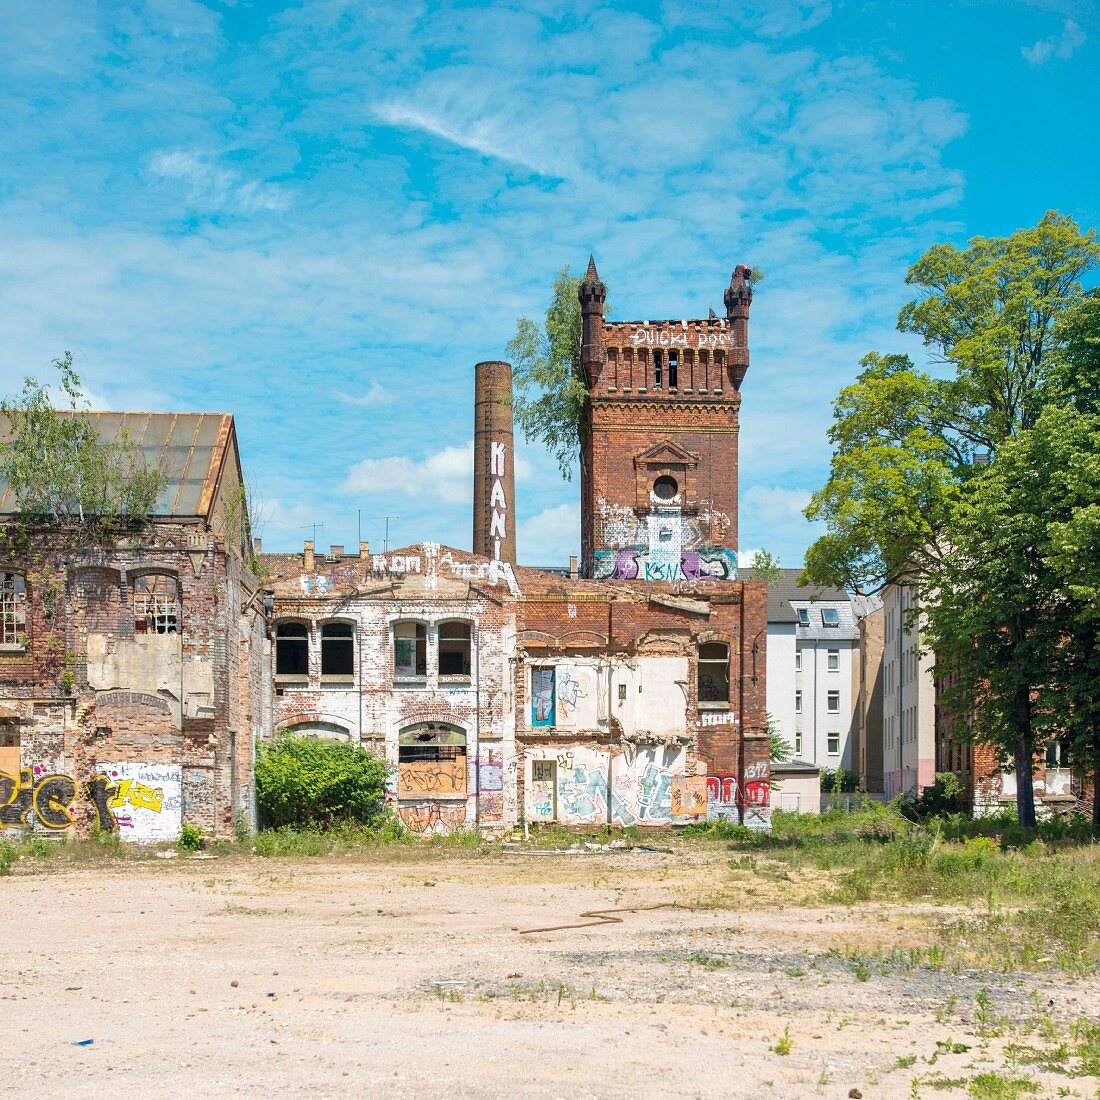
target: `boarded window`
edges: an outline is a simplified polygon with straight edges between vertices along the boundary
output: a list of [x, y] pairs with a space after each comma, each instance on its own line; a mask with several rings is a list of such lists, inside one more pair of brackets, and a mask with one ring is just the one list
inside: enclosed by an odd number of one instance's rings
[[349, 623], [327, 623], [322, 626], [321, 639], [321, 676], [331, 676], [350, 677], [354, 675], [354, 651], [353, 628]]
[[0, 575], [0, 633], [0, 642], [5, 646], [23, 647], [26, 641], [26, 592], [25, 579], [21, 574], [6, 572]]
[[398, 778], [398, 795], [427, 797], [465, 794], [467, 786], [466, 734], [461, 728], [443, 723], [423, 723], [403, 729], [399, 735]]
[[276, 674], [290, 676], [308, 676], [309, 662], [308, 629], [303, 623], [282, 623], [277, 626], [276, 635]]
[[448, 622], [440, 625], [438, 638], [439, 646], [438, 659], [440, 676], [469, 679], [471, 672], [471, 631], [470, 624], [465, 622]]
[[698, 698], [700, 702], [729, 702], [730, 671], [730, 649], [727, 643], [720, 642], [707, 642], [698, 646]]
[[555, 722], [555, 666], [533, 666], [531, 670], [531, 726], [553, 726]]
[[148, 574], [135, 578], [132, 585], [135, 628], [136, 634], [157, 634], [162, 635], [179, 633], [179, 611], [178, 584], [174, 578], [161, 574]]
[[394, 629], [394, 674], [396, 679], [424, 679], [427, 674], [427, 634], [425, 624], [416, 622], [396, 623]]

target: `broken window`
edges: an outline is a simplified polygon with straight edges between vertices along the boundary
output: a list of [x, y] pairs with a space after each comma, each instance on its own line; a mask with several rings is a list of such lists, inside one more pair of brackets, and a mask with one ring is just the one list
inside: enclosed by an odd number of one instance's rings
[[308, 677], [309, 657], [308, 629], [304, 623], [279, 623], [276, 629], [276, 675]]
[[459, 621], [442, 623], [439, 627], [438, 642], [438, 670], [441, 677], [469, 679], [471, 672], [471, 629], [469, 623]]
[[134, 578], [132, 592], [135, 626], [135, 634], [179, 634], [179, 614], [178, 585], [175, 578], [160, 574], [148, 574]]
[[668, 387], [675, 389], [678, 385], [678, 353], [671, 349], [668, 354]]
[[654, 387], [662, 387], [662, 352], [658, 350], [653, 352], [653, 383]]
[[394, 625], [394, 675], [397, 680], [424, 679], [427, 674], [427, 633], [425, 624], [417, 622], [403, 622]]
[[321, 635], [321, 676], [348, 677], [354, 676], [354, 651], [353, 628], [351, 624], [343, 623], [327, 623], [322, 626]]
[[26, 591], [25, 578], [19, 573], [5, 572], [0, 575], [0, 644], [6, 647], [24, 647], [26, 642], [26, 614], [25, 603]]
[[699, 645], [697, 653], [698, 662], [698, 698], [701, 703], [713, 702], [718, 703], [728, 702], [730, 678], [730, 646], [723, 642], [708, 642]]
[[555, 666], [533, 666], [531, 670], [531, 726], [553, 726], [555, 722]]

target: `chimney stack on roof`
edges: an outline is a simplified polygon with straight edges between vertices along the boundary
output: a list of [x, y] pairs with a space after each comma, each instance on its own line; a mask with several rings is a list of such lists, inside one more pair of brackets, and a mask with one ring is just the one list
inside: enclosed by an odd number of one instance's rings
[[314, 540], [305, 540], [304, 545], [304, 569], [306, 573], [312, 573], [314, 570]]
[[370, 546], [369, 541], [359, 541], [359, 556], [362, 561], [368, 558], [370, 554]]

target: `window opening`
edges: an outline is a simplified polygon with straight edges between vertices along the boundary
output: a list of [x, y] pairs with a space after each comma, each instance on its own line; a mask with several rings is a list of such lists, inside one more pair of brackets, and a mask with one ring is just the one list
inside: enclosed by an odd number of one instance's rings
[[677, 388], [678, 384], [678, 354], [675, 350], [668, 353], [668, 384], [669, 388]]
[[827, 753], [832, 756], [839, 755], [840, 751], [840, 737], [839, 733], [829, 733], [827, 736]]
[[795, 743], [794, 747], [796, 756], [800, 756], [803, 750], [803, 740], [801, 731], [796, 731], [795, 738]]
[[468, 622], [447, 622], [439, 626], [439, 652], [438, 656], [440, 676], [469, 678], [471, 674], [471, 628]]
[[660, 500], [669, 501], [675, 498], [680, 490], [677, 481], [672, 477], [668, 475], [661, 475], [655, 481], [653, 487], [653, 493]]
[[466, 734], [461, 728], [443, 723], [420, 723], [400, 731], [398, 750], [398, 789], [400, 795], [432, 796], [462, 794], [466, 792]]
[[795, 671], [799, 673], [802, 669], [802, 652], [800, 648], [797, 648], [795, 652]]
[[662, 387], [662, 352], [658, 350], [653, 352], [653, 383], [654, 387]]
[[532, 778], [534, 782], [551, 782], [554, 778], [554, 761], [534, 760], [533, 765]]
[[352, 625], [345, 623], [327, 623], [322, 626], [321, 637], [321, 676], [354, 676], [354, 642]]
[[832, 690], [827, 693], [827, 712], [833, 714], [838, 714], [840, 711], [840, 692], [837, 690]]
[[804, 626], [809, 626], [809, 610], [804, 608], [799, 608], [797, 611], [799, 625]]
[[553, 726], [555, 722], [555, 666], [533, 666], [531, 670], [531, 726]]
[[397, 679], [422, 679], [426, 677], [427, 660], [426, 656], [427, 636], [425, 624], [417, 622], [397, 623], [394, 628], [394, 674]]
[[6, 646], [24, 646], [26, 638], [25, 579], [21, 574], [6, 572], [0, 575], [0, 633], [0, 643]]
[[698, 697], [700, 702], [728, 702], [729, 694], [730, 660], [730, 650], [728, 644], [721, 642], [702, 643], [698, 648]]
[[824, 608], [821, 612], [821, 616], [822, 622], [825, 627], [839, 627], [839, 613], [837, 609], [833, 608]]
[[796, 714], [802, 714], [802, 691], [796, 689], [794, 705]]
[[135, 578], [133, 585], [133, 602], [135, 621], [135, 634], [177, 634], [179, 617], [178, 588], [176, 579], [160, 574], [149, 574]]
[[827, 650], [827, 671], [839, 671], [840, 663], [840, 654], [839, 650]]
[[308, 676], [308, 630], [304, 623], [279, 623], [276, 630], [276, 675]]

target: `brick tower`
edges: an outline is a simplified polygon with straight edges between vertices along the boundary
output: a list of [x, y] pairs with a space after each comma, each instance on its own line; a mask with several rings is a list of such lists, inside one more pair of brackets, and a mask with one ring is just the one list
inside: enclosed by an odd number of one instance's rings
[[724, 296], [727, 316], [701, 319], [606, 322], [603, 315], [606, 291], [591, 257], [579, 291], [583, 320], [582, 361], [588, 392], [582, 447], [582, 559], [586, 576], [627, 580], [674, 580], [733, 579], [736, 574], [740, 386], [749, 365], [748, 322], [752, 293], [747, 265], [737, 265]]
[[490, 361], [476, 364], [475, 376], [473, 553], [513, 564], [516, 563], [514, 468], [514, 444], [512, 398], [512, 368], [508, 362]]

